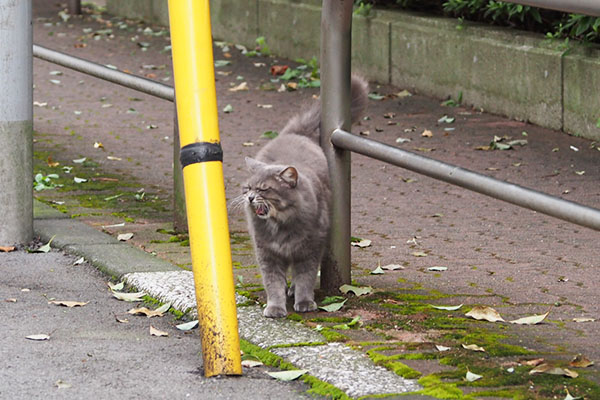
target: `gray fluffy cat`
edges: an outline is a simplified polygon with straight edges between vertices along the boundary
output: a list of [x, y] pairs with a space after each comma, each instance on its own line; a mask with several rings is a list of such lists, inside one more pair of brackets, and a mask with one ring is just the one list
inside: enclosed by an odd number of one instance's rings
[[[264, 316], [274, 318], [287, 316], [286, 304], [287, 272], [291, 267], [292, 285], [288, 293], [294, 296], [294, 311], [307, 312], [318, 309], [314, 299], [314, 288], [318, 270], [327, 244], [330, 227], [330, 189], [327, 162], [319, 143], [320, 102], [315, 102], [308, 110], [292, 118], [277, 137], [260, 150], [254, 159], [246, 158], [247, 167], [252, 174], [243, 187], [243, 194], [232, 201], [233, 208], [244, 206], [267, 296], [267, 306], [264, 310]], [[368, 84], [363, 78], [352, 76], [352, 103], [351, 110], [353, 122], [360, 117], [367, 105]]]

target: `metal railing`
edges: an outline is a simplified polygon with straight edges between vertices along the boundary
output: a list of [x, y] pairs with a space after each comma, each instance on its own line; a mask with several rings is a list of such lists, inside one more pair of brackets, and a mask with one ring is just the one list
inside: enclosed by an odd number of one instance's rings
[[[530, 189], [496, 179], [471, 171], [348, 133], [349, 116], [351, 23], [353, 0], [324, 0], [321, 24], [321, 91], [322, 101], [321, 142], [329, 163], [332, 186], [332, 227], [329, 256], [322, 265], [321, 278], [321, 288], [332, 291], [345, 283], [350, 283], [350, 151], [355, 152], [502, 200], [596, 230], [600, 230], [600, 210], [555, 197]], [[600, 0], [508, 0], [515, 3], [595, 16], [600, 16]]]

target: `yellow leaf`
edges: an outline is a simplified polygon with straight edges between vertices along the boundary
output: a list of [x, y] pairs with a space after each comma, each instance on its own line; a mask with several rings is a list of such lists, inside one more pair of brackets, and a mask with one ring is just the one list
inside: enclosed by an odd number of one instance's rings
[[421, 135], [423, 137], [432, 137], [433, 135], [433, 133], [429, 130], [425, 129]]
[[594, 365], [594, 362], [589, 360], [589, 359], [584, 356], [580, 354], [579, 354], [568, 364], [572, 367], [581, 368], [586, 368], [590, 366]]
[[474, 344], [468, 345], [462, 344], [462, 347], [468, 350], [481, 352], [485, 352], [485, 350], [484, 348]]
[[496, 322], [500, 321], [504, 322], [504, 320], [497, 311], [492, 308], [485, 306], [474, 306], [468, 313], [464, 314], [469, 317], [473, 318], [477, 320], [485, 320], [491, 322]]

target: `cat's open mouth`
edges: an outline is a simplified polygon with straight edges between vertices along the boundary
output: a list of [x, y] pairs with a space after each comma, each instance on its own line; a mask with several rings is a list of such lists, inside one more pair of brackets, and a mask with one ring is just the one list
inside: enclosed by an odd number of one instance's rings
[[256, 215], [260, 217], [266, 217], [268, 214], [268, 209], [267, 205], [263, 204], [258, 204], [255, 209]]

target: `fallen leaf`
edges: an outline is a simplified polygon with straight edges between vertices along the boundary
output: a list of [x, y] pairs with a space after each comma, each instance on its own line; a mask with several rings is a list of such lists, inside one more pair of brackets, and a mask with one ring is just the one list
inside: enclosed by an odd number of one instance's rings
[[469, 371], [467, 371], [465, 378], [468, 382], [473, 382], [482, 378], [482, 375], [475, 374]]
[[519, 363], [526, 366], [537, 366], [545, 362], [546, 361], [542, 358], [537, 358], [539, 359], [525, 360], [520, 360]]
[[413, 96], [412, 95], [412, 93], [406, 90], [403, 90], [395, 94], [395, 95], [400, 98]]
[[89, 302], [68, 301], [62, 301], [52, 300], [47, 303], [51, 304], [68, 307], [69, 308], [78, 307], [82, 307], [89, 303]]
[[79, 265], [83, 263], [84, 261], [85, 263], [85, 259], [84, 257], [80, 257], [80, 258], [76, 260], [73, 264], [74, 265]]
[[441, 352], [447, 351], [452, 350], [450, 349], [452, 348], [441, 345], [435, 345], [436, 349]]
[[48, 156], [47, 159], [47, 163], [48, 167], [49, 167], [53, 168], [58, 166], [61, 164], [58, 162], [54, 162], [51, 156]]
[[250, 368], [256, 367], [264, 365], [261, 361], [251, 359], [241, 360], [241, 364], [243, 367]]
[[387, 264], [389, 265], [381, 266], [381, 269], [386, 270], [401, 270], [405, 269], [404, 267], [398, 264]]
[[408, 138], [404, 138], [400, 137], [396, 139], [396, 143], [400, 143], [400, 144], [404, 143], [409, 142], [412, 140]]
[[273, 105], [269, 104], [257, 104], [257, 106], [258, 108], [269, 109], [273, 108]]
[[15, 251], [16, 247], [14, 246], [0, 246], [0, 252], [10, 252]]
[[455, 119], [454, 117], [449, 117], [448, 115], [444, 115], [443, 117], [438, 120], [438, 123], [452, 123], [456, 120]]
[[110, 283], [112, 282], [107, 282], [107, 284], [111, 290], [112, 291], [121, 291], [124, 287], [124, 283], [122, 280], [122, 282], [115, 284]]
[[423, 137], [432, 137], [433, 135], [433, 133], [429, 130], [424, 130], [421, 135]]
[[118, 317], [115, 314], [115, 320], [119, 323], [128, 323], [129, 321], [128, 319], [124, 318], [122, 319]]
[[287, 65], [273, 65], [272, 67], [271, 65], [270, 71], [271, 75], [275, 76], [282, 75], [288, 70], [289, 66]]
[[217, 68], [225, 66], [231, 65], [231, 61], [225, 60], [215, 60], [214, 62], [214, 66]]
[[163, 311], [158, 310], [153, 310], [149, 309], [146, 307], [142, 307], [140, 308], [136, 308], [128, 310], [127, 313], [133, 315], [144, 315], [149, 318], [156, 317], [161, 317], [164, 315]]
[[459, 309], [464, 305], [462, 304], [455, 306], [444, 306], [432, 305], [430, 304], [431, 307], [436, 309], [443, 310], [451, 311], [455, 311]]
[[594, 362], [589, 360], [589, 359], [584, 356], [580, 354], [579, 354], [568, 364], [572, 367], [581, 368], [586, 368], [590, 366], [594, 365]]
[[127, 241], [131, 239], [134, 235], [133, 233], [123, 233], [118, 235], [117, 238], [120, 241]]
[[385, 273], [385, 271], [380, 267], [382, 266], [378, 266], [378, 267], [370, 272], [371, 275], [380, 275]]
[[497, 311], [492, 308], [485, 306], [475, 306], [468, 312], [464, 315], [473, 318], [477, 320], [485, 320], [491, 322], [505, 321], [500, 315]]
[[363, 248], [368, 247], [371, 245], [372, 241], [368, 239], [359, 239], [351, 242], [351, 245], [356, 247]]
[[579, 317], [575, 317], [577, 318], [573, 318], [573, 321], [579, 323], [594, 322], [597, 320], [593, 318]]
[[339, 288], [342, 293], [346, 294], [350, 292], [354, 293], [357, 297], [364, 295], [366, 295], [372, 293], [372, 288], [370, 287], [359, 287], [346, 284], [344, 285], [343, 285]]
[[199, 326], [199, 322], [198, 320], [194, 320], [186, 323], [176, 325], [176, 328], [179, 330], [184, 331], [188, 331], [193, 329]]
[[55, 386], [59, 389], [67, 389], [72, 387], [72, 385], [60, 379], [55, 382]]
[[25, 337], [26, 339], [36, 341], [42, 341], [49, 340], [50, 338], [50, 336], [46, 334], [36, 334], [32, 335], [29, 335]]
[[103, 149], [104, 151], [104, 145], [100, 142], [95, 142], [94, 144], [94, 148], [99, 149]]
[[43, 245], [37, 249], [32, 251], [35, 253], [47, 253], [51, 250], [51, 246], [50, 245], [53, 240], [55, 236], [55, 234], [49, 241], [49, 242]]
[[152, 326], [150, 326], [150, 332], [151, 336], [161, 337], [165, 337], [169, 336], [168, 332], [162, 331], [157, 329]]
[[570, 148], [572, 150], [576, 152], [577, 152], [580, 150], [576, 147], [571, 145]]
[[430, 267], [429, 266], [428, 271], [435, 272], [440, 272], [447, 271], [448, 268], [447, 267], [437, 266], [433, 266], [435, 267]]
[[319, 306], [319, 309], [323, 310], [327, 312], [334, 312], [340, 310], [343, 306], [346, 303], [347, 299], [345, 299], [341, 302], [329, 304], [325, 306]]
[[76, 159], [72, 160], [73, 163], [80, 164], [84, 163], [86, 161], [86, 157], [82, 157], [84, 158]]
[[[107, 156], [107, 159], [111, 161], [121, 161], [122, 159], [123, 158], [111, 156]], [[149, 128], [152, 129], [154, 128]]]
[[231, 104], [228, 104], [223, 108], [223, 112], [226, 113], [232, 113], [233, 111], [233, 106], [232, 108]]
[[240, 84], [229, 89], [229, 91], [233, 92], [244, 91], [248, 91], [249, 89], [247, 82], [242, 82]]
[[245, 147], [250, 147], [256, 145], [252, 142], [245, 142], [241, 144]]
[[266, 372], [268, 375], [278, 380], [285, 381], [292, 381], [297, 379], [308, 372], [308, 370], [287, 370], [289, 371], [270, 372]]
[[133, 302], [142, 301], [144, 296], [147, 294], [143, 292], [130, 293], [116, 292], [112, 292], [113, 296], [119, 300], [130, 302]]
[[79, 184], [80, 183], [84, 183], [88, 181], [88, 180], [84, 178], [74, 177], [74, 182]]
[[278, 136], [278, 132], [276, 131], [265, 131], [261, 136], [261, 138], [273, 139], [277, 137]]
[[288, 89], [292, 90], [296, 90], [298, 86], [299, 85], [295, 82], [288, 82], [287, 85], [286, 85]]
[[480, 352], [485, 352], [485, 350], [484, 348], [477, 345], [473, 344], [468, 345], [462, 344], [462, 347], [468, 350]]
[[18, 302], [17, 301], [17, 299], [15, 298], [9, 298], [5, 299], [5, 302], [14, 303]]
[[557, 367], [547, 363], [544, 363], [539, 365], [533, 369], [529, 372], [530, 375], [543, 374], [559, 375], [564, 376], [571, 378], [576, 378], [580, 375], [577, 372], [564, 368]]
[[418, 257], [426, 257], [429, 255], [425, 252], [421, 251], [418, 251], [411, 253], [413, 256]]
[[547, 312], [547, 313], [539, 315], [535, 315], [528, 317], [521, 318], [516, 320], [508, 321], [512, 324], [527, 325], [533, 325], [541, 323], [549, 314], [549, 312]]

